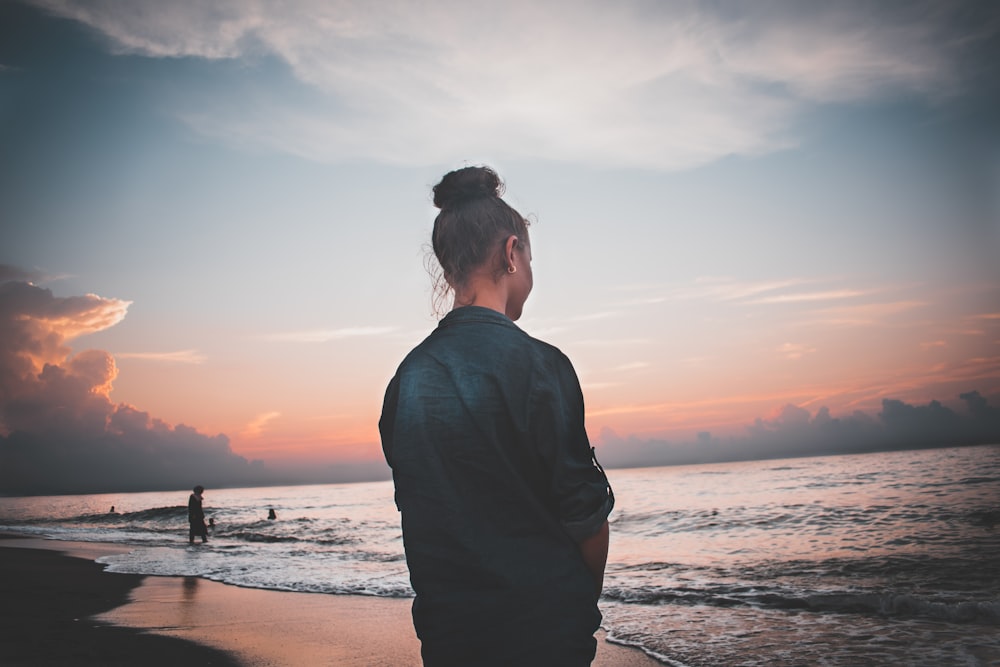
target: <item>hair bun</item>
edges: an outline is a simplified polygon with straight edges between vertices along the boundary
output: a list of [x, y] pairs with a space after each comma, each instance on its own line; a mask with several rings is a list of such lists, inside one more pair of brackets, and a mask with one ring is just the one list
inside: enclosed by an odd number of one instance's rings
[[458, 203], [474, 199], [489, 197], [500, 197], [503, 192], [503, 185], [498, 175], [490, 167], [482, 166], [478, 167], [467, 167], [450, 172], [433, 188], [435, 206], [443, 210]]

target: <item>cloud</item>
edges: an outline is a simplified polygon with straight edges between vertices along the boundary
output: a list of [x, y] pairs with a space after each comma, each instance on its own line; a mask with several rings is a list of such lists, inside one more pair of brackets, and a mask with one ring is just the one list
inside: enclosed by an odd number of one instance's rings
[[264, 340], [280, 342], [315, 343], [320, 343], [349, 338], [377, 336], [385, 335], [395, 331], [396, 327], [378, 326], [366, 326], [364, 327], [351, 327], [335, 329], [308, 330], [295, 332], [286, 332], [263, 336]]
[[815, 310], [817, 317], [811, 322], [817, 324], [824, 323], [830, 325], [852, 326], [873, 324], [903, 313], [927, 306], [929, 302], [912, 299], [886, 302], [855, 304], [822, 308]]
[[[130, 302], [114, 299], [106, 299], [92, 294], [80, 297], [55, 298], [50, 291], [22, 281], [9, 280], [0, 284], [0, 338], [4, 343], [0, 348], [0, 403], [26, 393], [40, 381], [40, 375], [49, 364], [56, 364], [65, 360], [70, 351], [64, 342], [78, 336], [99, 331], [114, 325], [124, 317]], [[8, 270], [3, 275], [22, 276], [26, 273]]]
[[660, 304], [666, 301], [666, 297], [648, 297], [646, 298], [636, 298], [627, 300], [622, 302], [622, 306], [644, 306]]
[[0, 283], [11, 281], [39, 282], [44, 276], [39, 272], [27, 270], [14, 266], [0, 263]]
[[243, 146], [261, 147], [323, 161], [368, 159], [397, 164], [452, 163], [457, 157], [540, 158], [602, 165], [683, 169], [731, 155], [753, 155], [779, 150], [796, 142], [788, 129], [803, 110], [822, 104], [864, 102], [902, 93], [934, 100], [959, 91], [968, 54], [998, 32], [995, 22], [970, 20], [963, 3], [758, 3], [748, 4], [619, 2], [512, 2], [499, 11], [492, 2], [448, 0], [430, 3], [299, 0], [221, 0], [217, 2], [138, 0], [36, 0], [36, 4], [59, 16], [75, 19], [103, 33], [116, 53], [158, 58], [241, 59], [252, 66], [267, 58], [279, 62], [311, 93], [292, 102], [248, 88], [243, 94], [173, 101], [174, 112], [198, 132]]
[[638, 361], [636, 362], [632, 362], [620, 365], [611, 370], [618, 371], [625, 371], [640, 370], [648, 367], [651, 365], [647, 362]]
[[588, 339], [577, 341], [575, 344], [579, 346], [605, 347], [625, 347], [645, 345], [655, 342], [651, 339], [645, 338], [612, 338], [610, 339]]
[[825, 406], [813, 413], [797, 405], [787, 404], [769, 419], [758, 418], [746, 428], [742, 437], [716, 438], [709, 433], [701, 433], [692, 441], [673, 441], [632, 437], [622, 438], [608, 428], [601, 433], [599, 446], [603, 463], [610, 467], [654, 466], [869, 452], [904, 449], [1000, 443], [1000, 408], [993, 406], [976, 390], [958, 396], [965, 406], [963, 410], [952, 409], [935, 400], [925, 405], [912, 405], [896, 399], [883, 399], [881, 411], [875, 416], [859, 411], [835, 418]]
[[585, 322], [608, 319], [615, 317], [620, 314], [616, 311], [600, 311], [574, 317], [572, 321]]
[[[926, 286], [894, 285], [875, 287], [867, 285], [844, 285], [842, 278], [818, 279], [791, 278], [759, 281], [741, 281], [735, 277], [699, 277], [691, 284], [674, 287], [665, 290], [668, 299], [678, 301], [701, 301], [705, 303], [759, 311], [758, 305], [799, 313], [797, 324], [816, 326], [867, 326], [890, 323], [900, 317], [931, 305], [927, 298]], [[908, 294], [920, 289], [922, 298], [912, 298]], [[976, 321], [989, 321], [984, 318]]]
[[777, 350], [779, 354], [788, 360], [797, 360], [816, 351], [815, 349], [807, 345], [799, 343], [795, 343], [785, 342]]
[[624, 384], [621, 382], [593, 382], [581, 381], [581, 388], [587, 391], [599, 391], [619, 387]]
[[831, 290], [816, 292], [783, 294], [764, 297], [745, 302], [751, 305], [771, 304], [794, 303], [837, 300], [856, 298], [867, 295], [864, 291], [852, 289], [842, 289], [838, 290]]
[[109, 397], [118, 371], [114, 358], [106, 351], [91, 349], [72, 354], [67, 344], [72, 339], [113, 326], [125, 316], [129, 302], [95, 295], [58, 297], [49, 290], [11, 278], [23, 278], [27, 272], [6, 271], [7, 282], [0, 283], [0, 398], [0, 494], [74, 493], [187, 488], [198, 482], [214, 486], [247, 484], [267, 479], [264, 468], [232, 453], [226, 435], [207, 436], [186, 425], [171, 426], [132, 406], [113, 403]]
[[205, 362], [207, 358], [204, 354], [194, 349], [188, 349], [169, 352], [143, 352], [117, 353], [116, 356], [121, 359], [134, 359], [157, 362], [192, 364], [201, 364]]
[[270, 411], [258, 415], [246, 425], [243, 431], [243, 435], [247, 437], [255, 437], [260, 435], [263, 431], [266, 425], [271, 421], [281, 416], [281, 413], [276, 411]]
[[797, 278], [754, 282], [745, 282], [730, 277], [710, 276], [705, 276], [696, 279], [694, 284], [674, 289], [670, 294], [670, 298], [678, 300], [691, 300], [689, 299], [744, 303], [751, 297], [761, 294], [800, 286], [814, 281]]

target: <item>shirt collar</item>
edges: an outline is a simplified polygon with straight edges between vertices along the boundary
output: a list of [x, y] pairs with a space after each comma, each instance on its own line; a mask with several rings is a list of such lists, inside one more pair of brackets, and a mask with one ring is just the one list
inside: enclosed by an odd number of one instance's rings
[[469, 322], [488, 322], [517, 328], [515, 324], [505, 315], [492, 309], [479, 306], [464, 306], [452, 310], [439, 322], [438, 327], [439, 329], [455, 324]]

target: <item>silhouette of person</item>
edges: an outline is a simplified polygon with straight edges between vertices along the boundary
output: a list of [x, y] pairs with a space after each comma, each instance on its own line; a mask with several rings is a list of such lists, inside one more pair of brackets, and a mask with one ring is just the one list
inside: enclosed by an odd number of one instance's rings
[[113, 514], [116, 513], [114, 504], [112, 505], [109, 511], [109, 513]]
[[189, 532], [189, 543], [193, 545], [195, 536], [200, 536], [202, 543], [207, 542], [207, 528], [202, 504], [203, 498], [204, 487], [200, 485], [194, 487], [193, 492], [189, 497], [188, 506]]
[[272, 520], [276, 519], [276, 514], [274, 509], [273, 508], [269, 508], [268, 519]]
[[571, 363], [557, 348], [530, 337], [515, 325], [533, 285], [532, 256], [526, 220], [500, 198], [502, 186], [496, 173], [486, 167], [469, 167], [447, 174], [434, 189], [434, 204], [441, 209], [432, 229], [432, 246], [444, 280], [454, 293], [454, 306], [435, 330], [403, 360], [387, 389], [380, 422], [383, 451], [393, 471], [396, 504], [401, 513], [405, 553], [415, 597], [411, 612], [425, 665], [552, 665], [579, 667], [592, 664], [601, 616], [598, 606], [606, 563], [613, 496], [607, 479], [593, 455], [584, 426], [583, 396]]

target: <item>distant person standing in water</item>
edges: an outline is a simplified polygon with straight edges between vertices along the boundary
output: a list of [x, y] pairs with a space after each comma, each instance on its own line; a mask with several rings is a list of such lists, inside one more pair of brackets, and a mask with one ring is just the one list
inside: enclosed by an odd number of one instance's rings
[[194, 487], [193, 492], [189, 497], [188, 506], [189, 532], [189, 543], [194, 544], [195, 540], [195, 536], [200, 536], [202, 543], [207, 542], [207, 527], [205, 523], [205, 517], [202, 504], [203, 498], [204, 487], [200, 485]]
[[597, 603], [602, 589], [609, 534], [607, 518], [614, 504], [611, 488], [590, 447], [585, 429], [582, 391], [570, 361], [556, 348], [529, 336], [515, 325], [533, 285], [528, 221], [501, 199], [502, 185], [497, 174], [487, 167], [469, 167], [448, 173], [434, 189], [434, 203], [440, 210], [433, 227], [432, 245], [446, 284], [454, 293], [454, 306], [430, 335], [405, 358], [387, 388], [380, 423], [383, 450], [392, 470], [411, 582], [416, 595], [412, 612], [425, 666], [585, 666], [593, 660], [601, 615]]

